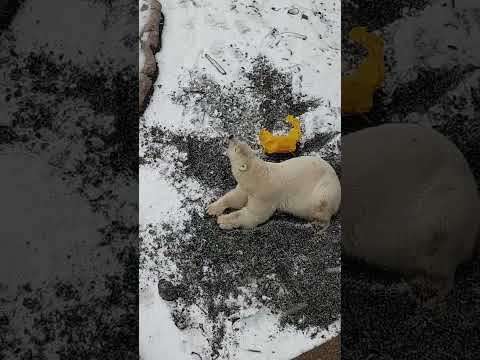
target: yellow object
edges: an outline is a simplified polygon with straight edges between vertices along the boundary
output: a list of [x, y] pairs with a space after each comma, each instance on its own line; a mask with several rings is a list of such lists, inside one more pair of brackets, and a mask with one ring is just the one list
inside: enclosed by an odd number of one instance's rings
[[301, 133], [300, 120], [292, 115], [288, 115], [286, 121], [293, 126], [287, 135], [282, 135], [278, 136], [274, 135], [266, 129], [261, 129], [259, 136], [260, 142], [266, 154], [281, 153], [291, 153], [295, 151], [298, 143], [301, 137]]
[[373, 105], [373, 95], [376, 90], [381, 87], [384, 80], [384, 43], [381, 38], [373, 34], [368, 33], [366, 27], [355, 27], [349, 32], [349, 37], [364, 47], [368, 50], [368, 55], [362, 62], [356, 71], [352, 74], [342, 77], [342, 87], [341, 91], [342, 97], [342, 113], [365, 113], [370, 111]]

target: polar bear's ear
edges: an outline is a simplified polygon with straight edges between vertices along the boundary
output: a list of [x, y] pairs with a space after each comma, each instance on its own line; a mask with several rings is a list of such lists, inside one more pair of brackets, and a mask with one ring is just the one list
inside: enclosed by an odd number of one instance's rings
[[239, 170], [242, 171], [246, 171], [247, 169], [247, 164], [242, 164], [241, 166], [240, 164]]

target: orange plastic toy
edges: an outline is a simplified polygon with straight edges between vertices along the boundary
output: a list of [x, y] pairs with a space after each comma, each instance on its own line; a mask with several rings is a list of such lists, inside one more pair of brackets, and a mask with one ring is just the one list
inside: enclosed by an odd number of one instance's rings
[[291, 129], [287, 135], [274, 135], [266, 129], [261, 129], [259, 136], [260, 142], [266, 154], [283, 153], [291, 153], [296, 150], [297, 144], [300, 140], [302, 133], [301, 134], [300, 120], [292, 115], [288, 115], [285, 121], [292, 125]]
[[373, 105], [373, 95], [376, 90], [381, 87], [384, 80], [384, 43], [381, 38], [373, 34], [368, 33], [366, 27], [355, 27], [349, 32], [349, 37], [360, 44], [368, 50], [368, 55], [362, 62], [358, 68], [354, 73], [342, 77], [342, 89], [341, 93], [342, 101], [342, 113], [365, 113], [370, 111]]

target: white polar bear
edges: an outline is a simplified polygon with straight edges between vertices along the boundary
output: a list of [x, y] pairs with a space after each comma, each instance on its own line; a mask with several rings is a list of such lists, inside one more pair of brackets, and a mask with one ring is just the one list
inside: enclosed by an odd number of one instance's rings
[[403, 274], [417, 285], [426, 285], [429, 290], [434, 292], [437, 299], [443, 298], [453, 286], [454, 275], [458, 265], [473, 256], [476, 239], [479, 233], [480, 203], [475, 180], [465, 159], [456, 146], [436, 131], [416, 125], [402, 124], [391, 124], [365, 129], [342, 137], [342, 185], [344, 198], [342, 211], [343, 255], [359, 258], [368, 263]]
[[[321, 158], [312, 156], [304, 156], [291, 159], [278, 163], [266, 162], [257, 157], [251, 148], [246, 144], [229, 136], [227, 154], [230, 160], [232, 172], [238, 186], [207, 207], [207, 214], [218, 217], [217, 221], [221, 229], [252, 228], [268, 220], [276, 210], [322, 224], [324, 230], [330, 223], [330, 218], [339, 210], [341, 195], [341, 189], [340, 182], [333, 168]], [[227, 208], [240, 209], [231, 213], [222, 215]]]

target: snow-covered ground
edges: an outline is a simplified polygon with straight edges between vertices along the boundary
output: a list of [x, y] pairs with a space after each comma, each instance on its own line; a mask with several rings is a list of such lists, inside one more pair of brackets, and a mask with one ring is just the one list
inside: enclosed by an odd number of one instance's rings
[[[246, 1], [180, 1], [169, 0], [162, 3], [165, 22], [162, 36], [164, 47], [157, 57], [161, 70], [157, 82], [157, 87], [150, 106], [145, 116], [146, 124], [150, 126], [156, 124], [179, 130], [188, 129], [208, 133], [210, 124], [206, 123], [193, 128], [191, 123], [192, 117], [182, 113], [182, 109], [170, 100], [171, 92], [178, 90], [179, 82], [188, 80], [192, 71], [201, 71], [222, 85], [242, 80], [240, 75], [242, 67], [247, 68], [251, 66], [251, 60], [258, 55], [264, 55], [278, 68], [292, 73], [294, 89], [313, 97], [320, 97], [330, 103], [331, 107], [321, 107], [302, 116], [302, 120], [307, 128], [307, 137], [313, 135], [315, 130], [325, 127], [340, 130], [340, 2], [332, 0], [323, 2], [316, 5], [310, 1], [255, 1], [251, 3]], [[207, 53], [225, 69], [226, 75], [222, 75], [206, 58]], [[308, 20], [302, 19], [302, 15], [308, 16]], [[289, 10], [296, 15], [290, 15]]]
[[[453, 76], [450, 80], [444, 83], [439, 81], [437, 90], [443, 91], [444, 86], [450, 87], [450, 91], [446, 91], [441, 97], [434, 100], [440, 102], [456, 96], [465, 97], [471, 97], [470, 90], [478, 81], [480, 73], [480, 54], [476, 49], [480, 30], [478, 26], [478, 18], [480, 14], [480, 4], [473, 1], [455, 1], [455, 9], [439, 1], [435, 2], [414, 16], [406, 16], [388, 25], [380, 31], [387, 41], [386, 51], [391, 68], [385, 83], [385, 91], [388, 97], [394, 97], [397, 90], [407, 83], [421, 80], [423, 72], [458, 72], [457, 76], [461, 76], [462, 71], [469, 75], [465, 81], [457, 84]], [[429, 126], [439, 125], [443, 120], [444, 107], [438, 104], [427, 109], [428, 105], [410, 113], [404, 118], [405, 112], [398, 113], [392, 120], [399, 121], [417, 122]], [[463, 108], [461, 112], [468, 117], [474, 117], [474, 107], [470, 100]]]
[[[231, 236], [218, 232], [212, 220], [204, 217], [204, 207], [231, 184], [226, 163], [221, 157], [220, 139], [228, 133], [235, 133], [258, 150], [257, 133], [262, 126], [277, 130], [286, 114], [292, 113], [300, 118], [304, 127], [302, 153], [318, 153], [337, 160], [340, 125], [340, 1], [332, 0], [319, 3], [306, 0], [277, 1], [168, 0], [161, 3], [165, 21], [162, 37], [162, 49], [157, 55], [159, 74], [150, 104], [141, 120], [140, 216], [141, 238], [140, 297], [140, 352], [143, 360], [233, 359], [290, 359], [328, 340], [340, 332], [339, 303], [339, 272], [330, 270], [340, 263], [338, 222], [322, 241], [332, 246], [326, 252], [325, 269], [318, 269], [319, 275], [309, 274], [327, 283], [325, 292], [315, 301], [329, 303], [315, 314], [320, 320], [310, 320], [311, 314], [298, 309], [300, 326], [288, 321], [282, 322], [284, 315], [267, 295], [255, 296], [265, 279], [233, 277], [239, 284], [226, 284], [230, 292], [219, 289], [216, 295], [202, 279], [222, 279], [221, 269], [234, 272], [239, 269], [210, 261], [211, 251], [226, 257], [228, 250], [237, 253], [234, 263], [242, 264], [245, 248], [237, 248], [238, 241], [248, 242], [245, 233], [235, 232]], [[311, 261], [305, 254], [308, 246], [318, 246], [308, 225], [286, 219], [273, 221], [262, 230], [252, 234], [254, 248], [269, 247], [268, 241], [275, 241], [275, 224], [284, 224], [284, 230], [304, 234], [308, 237], [288, 245], [295, 249], [291, 256], [301, 273]], [[175, 295], [168, 302], [160, 297], [158, 287], [159, 278], [175, 284], [190, 284], [188, 290], [176, 290], [189, 294], [189, 301]], [[184, 269], [193, 267], [185, 258], [191, 250], [193, 264], [199, 250], [196, 244], [212, 249], [198, 260], [206, 263], [193, 268], [204, 273], [197, 287], [187, 278], [197, 275]], [[269, 281], [280, 275], [272, 269], [272, 274], [264, 274]], [[223, 302], [227, 305], [225, 311], [215, 311]], [[290, 255], [288, 247], [275, 250]], [[301, 297], [311, 307], [314, 301]], [[297, 292], [306, 295], [303, 287]], [[298, 291], [288, 288], [287, 294]], [[299, 294], [284, 297], [291, 299]]]

